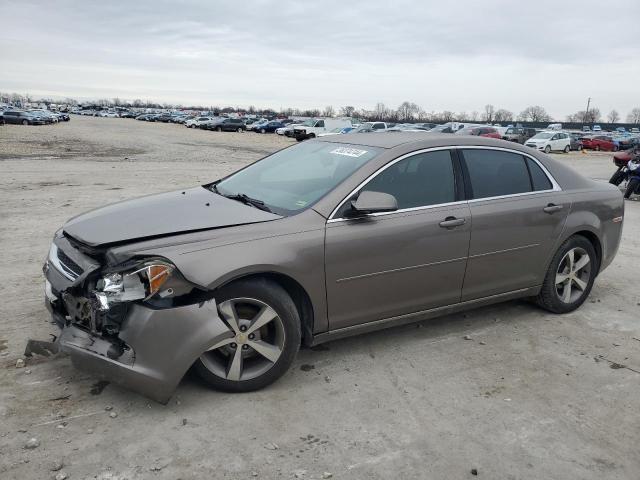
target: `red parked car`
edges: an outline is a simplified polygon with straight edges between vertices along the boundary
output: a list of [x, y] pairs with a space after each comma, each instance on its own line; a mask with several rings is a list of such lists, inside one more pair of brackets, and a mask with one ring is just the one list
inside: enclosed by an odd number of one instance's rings
[[604, 136], [595, 136], [593, 137], [584, 137], [581, 139], [583, 148], [588, 149], [592, 149], [598, 151], [602, 150], [605, 151], [617, 151], [618, 147], [611, 138]]
[[498, 130], [492, 127], [466, 127], [459, 130], [455, 134], [465, 135], [469, 135], [500, 139], [503, 138], [502, 137]]

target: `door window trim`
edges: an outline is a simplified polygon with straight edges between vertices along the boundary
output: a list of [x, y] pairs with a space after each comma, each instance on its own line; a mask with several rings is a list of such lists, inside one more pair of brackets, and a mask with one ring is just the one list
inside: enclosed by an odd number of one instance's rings
[[[415, 155], [429, 152], [447, 150], [451, 151], [451, 154], [455, 178], [457, 182], [456, 162], [462, 163], [461, 152], [458, 150], [465, 150], [474, 149], [504, 151], [510, 153], [514, 153], [530, 159], [539, 166], [550, 181], [552, 185], [551, 189], [510, 194], [498, 196], [459, 200], [452, 202], [416, 207], [401, 209], [389, 212], [383, 212], [368, 214], [367, 217], [372, 217], [385, 216], [399, 213], [410, 212], [443, 207], [501, 199], [538, 194], [562, 191], [561, 187], [545, 166], [537, 159], [528, 153], [512, 149], [500, 147], [474, 146], [467, 146], [458, 145], [454, 146], [446, 146], [426, 148], [407, 153], [382, 166], [359, 184], [335, 207], [328, 218], [327, 223], [334, 223], [348, 221], [352, 221], [353, 218], [334, 217], [344, 204], [347, 201], [358, 191], [372, 179], [376, 176], [400, 161]], [[464, 191], [466, 198], [466, 187], [462, 184], [460, 187], [456, 186], [456, 190], [461, 187]], [[465, 184], [470, 181], [467, 175], [463, 175]]]
[[[535, 194], [539, 194], [563, 191], [555, 179], [548, 170], [538, 159], [527, 153], [516, 150], [506, 148], [498, 147], [470, 146], [457, 146], [456, 149], [461, 150], [477, 149], [502, 151], [519, 155], [530, 159], [536, 163], [540, 167], [551, 183], [552, 188], [550, 189], [526, 192], [487, 197], [467, 199], [468, 203], [475, 203], [484, 201], [510, 198]], [[466, 181], [471, 182], [467, 172], [464, 177]], [[526, 164], [526, 160], [523, 159], [527, 168], [528, 172], [528, 167]], [[460, 153], [464, 156], [463, 152]]]
[[[369, 176], [347, 195], [334, 209], [326, 223], [332, 223], [344, 221], [353, 220], [352, 218], [334, 217], [346, 202], [358, 191], [371, 180], [387, 169], [399, 162], [407, 158], [424, 153], [446, 150], [450, 152], [451, 159], [454, 176], [454, 180], [458, 183], [459, 179], [456, 163], [457, 161], [455, 147], [448, 146], [442, 147], [435, 147], [417, 150], [403, 155], [384, 165]], [[372, 217], [383, 216], [406, 212], [410, 212], [439, 207], [466, 203], [466, 200], [455, 200], [457, 201], [444, 203], [422, 206], [406, 208], [388, 212], [381, 212], [369, 214], [366, 217]], [[456, 196], [458, 189], [459, 188], [456, 184]]]

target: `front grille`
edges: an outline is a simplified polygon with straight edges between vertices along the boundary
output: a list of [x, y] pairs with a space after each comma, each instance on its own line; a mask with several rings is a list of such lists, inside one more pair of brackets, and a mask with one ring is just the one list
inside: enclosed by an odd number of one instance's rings
[[57, 253], [59, 264], [66, 273], [74, 279], [78, 277], [83, 273], [83, 269], [60, 249], [58, 249]]

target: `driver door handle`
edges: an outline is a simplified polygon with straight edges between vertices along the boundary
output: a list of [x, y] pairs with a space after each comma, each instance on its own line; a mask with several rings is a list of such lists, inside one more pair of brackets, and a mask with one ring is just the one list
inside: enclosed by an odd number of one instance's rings
[[545, 213], [552, 214], [563, 209], [563, 205], [558, 205], [551, 203], [549, 203], [546, 207], [542, 208]]
[[461, 226], [465, 224], [465, 219], [463, 218], [458, 218], [451, 216], [450, 217], [446, 217], [445, 220], [441, 221], [439, 224], [440, 227], [450, 229], [456, 227]]

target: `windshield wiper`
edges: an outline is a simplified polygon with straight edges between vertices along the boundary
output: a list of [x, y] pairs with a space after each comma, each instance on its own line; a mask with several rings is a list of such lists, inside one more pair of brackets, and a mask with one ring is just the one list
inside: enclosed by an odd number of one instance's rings
[[267, 212], [271, 212], [270, 208], [266, 206], [264, 202], [258, 199], [255, 199], [243, 193], [231, 194], [224, 194], [220, 192], [215, 184], [211, 186], [211, 190], [220, 195], [226, 198], [239, 201], [247, 205], [255, 207], [259, 209]]

